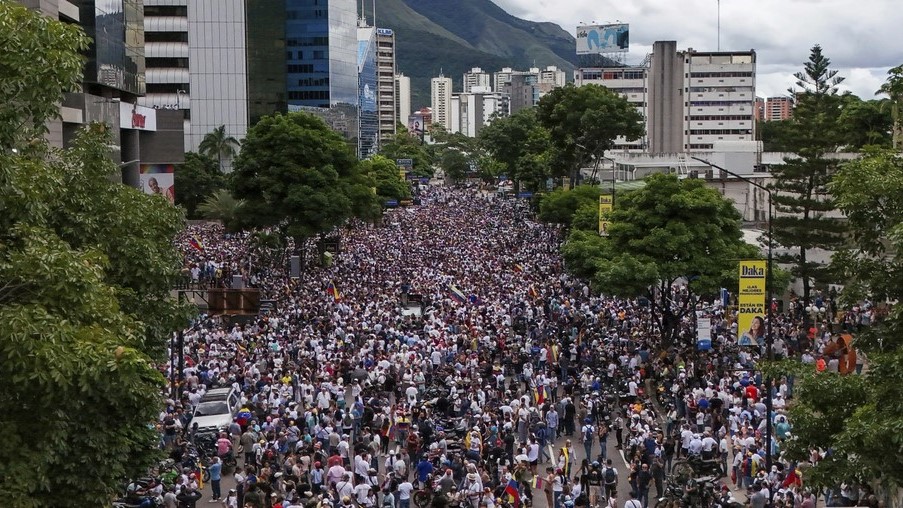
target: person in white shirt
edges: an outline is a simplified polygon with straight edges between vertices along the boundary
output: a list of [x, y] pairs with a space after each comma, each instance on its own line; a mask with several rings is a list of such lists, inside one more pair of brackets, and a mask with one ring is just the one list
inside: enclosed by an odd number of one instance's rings
[[409, 481], [405, 480], [398, 486], [397, 491], [399, 496], [400, 508], [409, 508], [410, 504], [410, 500], [413, 489], [413, 485]]

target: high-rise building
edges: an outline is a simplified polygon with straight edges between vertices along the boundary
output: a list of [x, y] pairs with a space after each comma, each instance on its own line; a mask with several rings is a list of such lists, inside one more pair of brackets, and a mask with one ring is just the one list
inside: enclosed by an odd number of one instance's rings
[[410, 77], [399, 74], [394, 77], [395, 94], [395, 98], [397, 117], [397, 122], [407, 123], [411, 113], [411, 88]]
[[506, 67], [494, 73], [492, 78], [493, 90], [508, 95], [510, 99], [509, 110], [510, 114], [514, 114], [521, 109], [535, 106], [542, 97], [554, 89], [566, 85], [566, 74], [554, 66], [549, 66], [542, 70], [534, 67], [526, 71], [519, 71]]
[[550, 84], [554, 87], [564, 87], [566, 84], [566, 75], [565, 71], [559, 69], [555, 66], [548, 66], [539, 73], [539, 83]]
[[80, 26], [92, 41], [85, 53], [84, 72], [79, 92], [66, 93], [60, 105], [60, 118], [47, 123], [46, 141], [53, 147], [69, 147], [82, 125], [95, 122], [107, 124], [111, 136], [111, 158], [120, 165], [122, 183], [146, 189], [150, 179], [145, 173], [155, 172], [157, 187], [167, 195], [172, 185], [173, 166], [184, 161], [184, 140], [180, 113], [174, 110], [159, 110], [141, 105], [137, 102], [146, 92], [144, 9], [141, 0], [19, 0], [21, 4], [59, 21]]
[[440, 76], [431, 79], [431, 96], [432, 124], [441, 126], [451, 132], [451, 115], [452, 79], [440, 74]]
[[[385, 28], [376, 28], [377, 45], [378, 87], [377, 95], [379, 120], [379, 143], [389, 142], [395, 134], [399, 115], [397, 108], [395, 41], [395, 34], [393, 30]], [[408, 115], [411, 109], [408, 105]]]
[[354, 0], [285, 0], [286, 18], [285, 23], [286, 45], [286, 85], [288, 104], [327, 108], [337, 105], [356, 105], [358, 101], [358, 65], [357, 8]]
[[476, 137], [484, 126], [488, 125], [498, 116], [507, 116], [508, 98], [506, 94], [493, 92], [490, 87], [479, 87], [475, 86], [468, 92], [457, 94], [453, 94], [451, 102], [451, 120], [452, 126], [450, 132], [455, 133], [461, 133], [469, 137]]
[[575, 80], [578, 85], [594, 83], [619, 91], [644, 114], [646, 122], [646, 139], [641, 142], [626, 143], [622, 139], [619, 146], [629, 149], [642, 149], [654, 153], [671, 153], [712, 150], [717, 141], [753, 141], [754, 137], [756, 55], [754, 51], [736, 52], [697, 52], [692, 49], [678, 51], [676, 41], [656, 41], [647, 67], [579, 69], [575, 72]]
[[474, 87], [487, 88], [491, 87], [492, 78], [490, 74], [484, 71], [478, 66], [463, 74], [463, 90], [465, 94], [471, 92]]
[[358, 120], [358, 156], [362, 159], [368, 158], [376, 153], [378, 149], [379, 125], [377, 92], [378, 88], [377, 49], [376, 32], [374, 28], [364, 25], [357, 28], [358, 43], [358, 75], [359, 81]]
[[[240, 140], [244, 138], [248, 128], [248, 76], [245, 31], [245, 0], [189, 0], [187, 4], [188, 44], [188, 69], [181, 69], [177, 75], [180, 84], [184, 78], [182, 74], [188, 74], [189, 86], [186, 90], [190, 98], [190, 129], [185, 145], [188, 150], [197, 150], [204, 136], [223, 125], [227, 134]], [[161, 19], [161, 29], [170, 21]], [[160, 0], [147, 0], [158, 3], [170, 3]], [[227, 169], [231, 161], [226, 161]]]
[[792, 115], [793, 99], [789, 97], [769, 97], [765, 102], [764, 111], [765, 109], [765, 121], [779, 121], [789, 119]]
[[760, 97], [756, 97], [755, 101], [755, 105], [754, 114], [756, 122], [761, 122], [765, 121], [766, 116], [765, 111], [766, 102], [764, 98]]
[[[597, 84], [619, 93], [629, 102], [635, 106], [638, 112], [646, 119], [648, 98], [647, 87], [647, 69], [643, 67], [617, 67], [613, 68], [597, 68], [577, 69], [574, 74], [576, 87], [588, 84]], [[628, 141], [621, 137], [617, 138], [614, 143], [616, 148], [632, 150], [642, 150], [646, 145], [646, 137], [644, 136], [638, 140]]]

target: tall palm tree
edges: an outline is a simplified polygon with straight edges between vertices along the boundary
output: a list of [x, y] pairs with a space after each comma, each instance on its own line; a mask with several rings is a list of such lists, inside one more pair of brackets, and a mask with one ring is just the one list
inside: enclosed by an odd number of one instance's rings
[[232, 136], [228, 136], [225, 130], [225, 126], [221, 125], [205, 136], [199, 146], [199, 152], [210, 157], [218, 160], [220, 171], [223, 172], [223, 160], [232, 158], [237, 154], [236, 148], [240, 146], [239, 141]]
[[875, 94], [885, 94], [889, 97], [892, 110], [893, 126], [892, 141], [894, 149], [903, 150], [903, 110], [903, 79], [903, 65], [889, 69], [887, 80], [879, 89]]

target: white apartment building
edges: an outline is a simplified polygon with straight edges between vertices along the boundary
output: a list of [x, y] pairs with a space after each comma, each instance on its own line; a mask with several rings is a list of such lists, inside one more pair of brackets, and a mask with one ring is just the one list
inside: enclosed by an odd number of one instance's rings
[[628, 143], [622, 139], [616, 141], [616, 146], [626, 150], [656, 153], [702, 152], [713, 150], [716, 142], [737, 141], [754, 141], [755, 91], [756, 55], [754, 51], [734, 52], [698, 52], [691, 49], [678, 52], [675, 41], [656, 41], [647, 67], [630, 67], [579, 69], [575, 71], [575, 84], [579, 86], [592, 83], [605, 86], [620, 93], [638, 108], [646, 123], [646, 136], [640, 140]]
[[489, 73], [478, 67], [476, 67], [463, 74], [463, 85], [462, 89], [464, 93], [468, 93], [472, 91], [474, 87], [487, 88], [491, 88], [492, 81], [492, 77]]
[[431, 79], [431, 107], [433, 115], [432, 120], [432, 124], [444, 127], [450, 133], [452, 129], [451, 114], [452, 88], [452, 79], [441, 74], [440, 76]]
[[467, 93], [453, 94], [451, 101], [451, 118], [452, 126], [450, 132], [455, 133], [461, 133], [469, 137], [476, 137], [484, 126], [489, 125], [497, 115], [506, 115], [508, 98], [505, 94], [494, 92], [488, 87], [474, 87]]
[[[647, 77], [648, 69], [644, 67], [623, 67], [619, 68], [591, 68], [575, 70], [575, 86], [582, 86], [588, 84], [595, 84], [603, 86], [619, 93], [632, 104], [634, 104], [638, 112], [646, 119], [648, 94], [647, 89]], [[646, 145], [646, 135], [641, 138], [630, 142], [621, 137], [615, 140], [616, 149], [633, 150], [643, 150]]]
[[539, 83], [549, 84], [556, 88], [566, 86], [566, 75], [565, 71], [558, 69], [557, 66], [548, 66], [539, 72]]
[[396, 89], [395, 35], [393, 30], [384, 28], [376, 28], [377, 54], [377, 81], [378, 85], [377, 98], [377, 106], [379, 123], [378, 138], [380, 144], [387, 142], [392, 139], [395, 134], [399, 115], [397, 108]]
[[411, 115], [411, 86], [410, 77], [398, 73], [394, 78], [395, 96], [395, 101], [396, 121], [406, 125]]

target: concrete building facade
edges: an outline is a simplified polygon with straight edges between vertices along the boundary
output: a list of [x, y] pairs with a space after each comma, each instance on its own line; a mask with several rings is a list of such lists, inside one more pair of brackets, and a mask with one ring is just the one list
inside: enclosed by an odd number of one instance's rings
[[144, 10], [141, 0], [110, 0], [102, 2], [91, 0], [20, 0], [21, 4], [59, 21], [80, 26], [92, 40], [91, 46], [84, 52], [85, 64], [80, 91], [65, 94], [60, 106], [60, 118], [49, 122], [45, 138], [52, 147], [64, 148], [70, 145], [83, 125], [96, 122], [106, 124], [112, 137], [111, 157], [120, 167], [119, 177], [123, 183], [145, 189], [147, 171], [159, 171], [169, 176], [159, 176], [160, 190], [169, 191], [174, 166], [184, 161], [184, 142], [180, 114], [175, 111], [158, 110], [141, 105], [139, 101], [146, 93]]
[[394, 77], [396, 120], [406, 125], [411, 115], [411, 86], [410, 77], [399, 74]]
[[440, 126], [444, 128], [448, 131], [452, 130], [451, 115], [452, 85], [452, 79], [440, 74], [440, 76], [431, 79], [431, 96], [432, 124]]
[[491, 89], [492, 83], [492, 76], [481, 68], [476, 67], [463, 74], [463, 84], [462, 89], [464, 93], [470, 93], [475, 87], [479, 87], [480, 89], [489, 88]]
[[[588, 84], [595, 84], [603, 86], [617, 92], [630, 102], [645, 119], [648, 114], [648, 69], [644, 67], [624, 67], [622, 68], [601, 68], [579, 69], [575, 70], [575, 86], [582, 86]], [[644, 150], [649, 138], [645, 135], [638, 140], [628, 141], [622, 138], [615, 139], [615, 148], [630, 150]]]
[[[396, 77], [397, 73], [395, 51], [395, 34], [393, 30], [384, 28], [376, 28], [378, 87], [377, 93], [379, 124], [379, 130], [378, 135], [380, 144], [390, 141], [395, 134], [399, 116], [396, 85]], [[410, 109], [408, 105], [408, 115]]]
[[792, 115], [793, 99], [789, 97], [768, 97], [765, 102], [765, 121], [780, 121], [789, 119]]
[[450, 133], [461, 133], [469, 137], [476, 137], [484, 126], [489, 125], [496, 116], [506, 116], [508, 99], [507, 95], [500, 93], [494, 92], [488, 87], [472, 87], [471, 92], [454, 94], [451, 101], [451, 121], [452, 125]]

